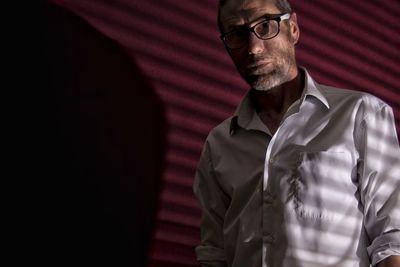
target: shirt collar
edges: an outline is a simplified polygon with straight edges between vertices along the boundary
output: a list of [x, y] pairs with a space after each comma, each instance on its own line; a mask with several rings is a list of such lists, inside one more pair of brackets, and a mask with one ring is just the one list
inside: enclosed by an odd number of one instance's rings
[[252, 100], [253, 89], [249, 89], [237, 108], [231, 121], [230, 128], [230, 134], [233, 135], [238, 126], [247, 130], [257, 130], [269, 133], [268, 129], [265, 125], [261, 120], [256, 111]]
[[[255, 110], [251, 99], [252, 97], [252, 93], [254, 89], [250, 89], [245, 95], [236, 110], [232, 118], [230, 125], [230, 135], [234, 134], [238, 126], [247, 130], [258, 130], [270, 134], [268, 129], [265, 125], [261, 120]], [[303, 90], [303, 93], [300, 99], [300, 103], [299, 108], [308, 97], [313, 97], [320, 101], [328, 110], [330, 107], [328, 101], [322, 88], [314, 81], [305, 68], [301, 67], [299, 68], [304, 71], [305, 75], [305, 86]]]
[[326, 97], [325, 92], [321, 86], [313, 80], [313, 79], [309, 74], [305, 68], [301, 67], [299, 68], [304, 71], [305, 75], [305, 87], [303, 91], [304, 92], [303, 96], [301, 100], [301, 103], [303, 103], [307, 96], [312, 96], [316, 98], [322, 103], [324, 104], [327, 109], [330, 109], [330, 107]]

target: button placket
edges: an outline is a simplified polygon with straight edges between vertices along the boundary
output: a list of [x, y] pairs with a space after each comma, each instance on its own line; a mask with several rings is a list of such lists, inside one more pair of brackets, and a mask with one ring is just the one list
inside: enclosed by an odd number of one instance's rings
[[264, 192], [264, 203], [267, 204], [271, 204], [273, 203], [275, 199], [274, 196], [273, 196], [269, 193], [268, 192]]

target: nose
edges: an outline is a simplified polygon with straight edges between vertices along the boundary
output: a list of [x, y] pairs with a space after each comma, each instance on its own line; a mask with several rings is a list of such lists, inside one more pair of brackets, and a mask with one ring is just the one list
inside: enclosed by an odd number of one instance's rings
[[249, 35], [248, 48], [248, 53], [251, 54], [257, 54], [261, 53], [265, 49], [264, 44], [264, 40], [259, 39], [254, 33], [250, 33]]

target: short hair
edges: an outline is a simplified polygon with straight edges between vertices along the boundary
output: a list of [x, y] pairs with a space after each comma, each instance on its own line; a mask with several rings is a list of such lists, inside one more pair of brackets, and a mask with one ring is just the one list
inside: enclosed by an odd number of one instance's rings
[[[276, 7], [278, 8], [281, 13], [292, 13], [292, 9], [289, 2], [286, 0], [274, 0], [275, 2]], [[226, 3], [229, 0], [219, 0], [218, 11], [217, 19], [218, 27], [220, 31], [220, 33], [223, 33], [223, 28], [221, 20], [221, 14], [222, 8]]]

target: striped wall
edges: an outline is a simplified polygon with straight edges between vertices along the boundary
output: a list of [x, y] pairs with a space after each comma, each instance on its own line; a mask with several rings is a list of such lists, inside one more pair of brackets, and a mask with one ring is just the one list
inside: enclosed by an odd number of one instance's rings
[[[238, 75], [219, 40], [216, 24], [217, 0], [149, 0], [145, 1], [131, 0], [98, 1], [80, 0], [57, 0], [56, 2], [83, 17], [99, 30], [125, 47], [152, 82], [154, 87], [166, 104], [169, 129], [167, 134], [168, 148], [156, 226], [149, 258], [149, 266], [196, 266], [194, 248], [199, 241], [199, 227], [200, 212], [191, 190], [194, 173], [204, 140], [210, 129], [232, 113], [248, 87]], [[306, 67], [319, 82], [335, 86], [370, 92], [383, 99], [393, 107], [397, 125], [397, 132], [400, 133], [400, 2], [396, 0], [341, 1], [337, 0], [293, 0], [292, 5], [297, 14], [302, 36], [296, 52], [299, 64]]]

